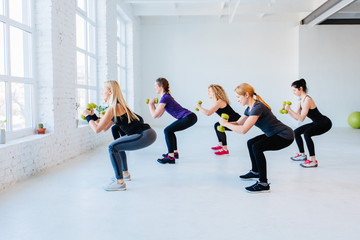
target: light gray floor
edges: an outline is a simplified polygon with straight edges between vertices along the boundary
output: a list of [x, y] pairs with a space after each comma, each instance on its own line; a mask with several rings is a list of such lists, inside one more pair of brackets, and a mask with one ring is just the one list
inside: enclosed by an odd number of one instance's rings
[[334, 129], [322, 136], [314, 138], [320, 167], [313, 169], [304, 169], [288, 158], [297, 151], [295, 143], [283, 150], [266, 154], [268, 161], [268, 175], [272, 190], [270, 193], [251, 194], [244, 191], [244, 187], [251, 185], [254, 181], [241, 181], [237, 176], [248, 171], [251, 165], [246, 147], [246, 140], [258, 133], [255, 129], [245, 135], [228, 133], [230, 156], [215, 156], [209, 148], [216, 143], [215, 136], [211, 128], [196, 127], [178, 134], [180, 158], [175, 165], [159, 165], [156, 160], [160, 153], [166, 152], [164, 137], [161, 129], [157, 129], [158, 137], [156, 143], [145, 149], [128, 153], [129, 167], [133, 180], [127, 183], [128, 190], [124, 192], [105, 192], [101, 187], [108, 183], [112, 173], [106, 145], [75, 159], [70, 160], [57, 168], [17, 184], [6, 191], [0, 194], [0, 240], [22, 239], [40, 240], [89, 239], [161, 240], [184, 239], [222, 240], [227, 239], [358, 239], [358, 226], [360, 219], [360, 130], [346, 129]]

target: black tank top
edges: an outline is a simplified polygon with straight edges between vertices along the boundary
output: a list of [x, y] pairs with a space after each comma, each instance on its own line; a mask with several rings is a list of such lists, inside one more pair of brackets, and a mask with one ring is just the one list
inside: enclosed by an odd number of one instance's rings
[[229, 122], [233, 122], [238, 120], [241, 116], [241, 115], [234, 111], [228, 103], [224, 108], [219, 108], [216, 112], [221, 118], [221, 114], [224, 113], [229, 115]]
[[114, 117], [112, 120], [116, 125], [120, 127], [120, 129], [128, 135], [139, 134], [143, 132], [143, 131], [151, 128], [149, 124], [143, 123], [142, 117], [138, 115], [137, 115], [140, 120], [141, 121], [136, 120], [132, 120], [129, 124], [128, 121], [127, 113], [124, 114], [116, 117], [117, 119], [116, 123]]
[[[322, 120], [327, 119], [327, 117], [321, 114], [317, 107], [313, 108], [315, 109], [309, 109], [307, 116], [308, 117], [315, 123], [320, 122]], [[312, 98], [308, 95], [306, 95], [306, 97], [305, 96], [304, 101], [305, 99], [307, 97]]]

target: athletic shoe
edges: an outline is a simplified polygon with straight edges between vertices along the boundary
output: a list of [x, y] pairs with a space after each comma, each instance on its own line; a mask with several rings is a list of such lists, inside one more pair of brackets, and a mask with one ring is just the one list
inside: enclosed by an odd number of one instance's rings
[[[123, 173], [123, 180], [127, 181], [131, 181], [131, 176], [128, 172], [128, 174]], [[112, 177], [111, 180], [112, 181], [117, 181], [116, 177]]]
[[290, 158], [291, 160], [296, 161], [303, 161], [307, 159], [307, 157], [305, 154], [304, 156], [298, 153], [297, 152], [297, 156], [296, 154], [295, 156]]
[[[175, 159], [179, 159], [179, 154], [180, 153], [176, 152], [174, 154]], [[164, 157], [168, 156], [168, 153], [164, 154], [162, 154], [162, 157]]]
[[270, 190], [270, 184], [267, 184], [265, 187], [262, 183], [261, 184], [258, 180], [255, 184], [245, 188], [247, 191], [252, 192], [269, 192]]
[[116, 181], [114, 181], [112, 182], [106, 186], [104, 186], [104, 190], [109, 191], [122, 191], [126, 190], [126, 184], [124, 183], [120, 184]]
[[212, 150], [217, 150], [215, 151], [222, 149], [223, 147], [219, 145], [215, 147], [211, 147]]
[[318, 162], [316, 160], [314, 161], [306, 160], [305, 162], [300, 164], [300, 166], [304, 167], [305, 168], [309, 168], [316, 167], [318, 166]]
[[238, 176], [240, 177], [238, 178], [243, 179], [245, 180], [255, 178], [259, 178], [259, 174], [258, 173], [256, 174], [252, 171], [250, 171], [246, 174]]
[[175, 164], [175, 158], [173, 158], [167, 155], [167, 156], [161, 159], [158, 159], [157, 161], [162, 164], [166, 164], [167, 163], [171, 164]]
[[219, 150], [215, 152], [215, 155], [229, 155], [229, 150], [226, 150], [222, 148], [222, 149]]

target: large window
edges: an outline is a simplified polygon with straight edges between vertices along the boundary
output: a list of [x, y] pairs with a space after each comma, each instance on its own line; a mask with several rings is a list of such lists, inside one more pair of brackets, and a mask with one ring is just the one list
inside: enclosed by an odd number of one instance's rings
[[77, 7], [76, 10], [76, 31], [77, 63], [77, 102], [82, 108], [78, 109], [80, 115], [82, 110], [89, 102], [97, 102], [99, 90], [97, 76], [97, 59], [96, 36], [96, 11], [95, 0], [76, 0]]
[[131, 102], [133, 96], [132, 89], [133, 89], [132, 85], [133, 81], [132, 48], [132, 25], [130, 21], [122, 11], [119, 6], [117, 9], [117, 81], [118, 81], [124, 96], [130, 105], [132, 105]]
[[34, 121], [33, 116], [33, 111], [34, 81], [32, 67], [32, 35], [33, 31], [32, 24], [32, 0], [0, 0], [0, 120], [7, 120], [6, 128], [10, 138], [19, 135], [25, 135], [33, 132]]

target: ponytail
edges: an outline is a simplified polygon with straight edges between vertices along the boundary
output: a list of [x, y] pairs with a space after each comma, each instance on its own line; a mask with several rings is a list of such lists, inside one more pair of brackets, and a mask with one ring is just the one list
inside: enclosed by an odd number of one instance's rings
[[162, 87], [165, 93], [171, 95], [170, 93], [170, 89], [168, 80], [165, 78], [161, 78], [161, 77], [157, 79], [156, 82], [160, 88], [161, 87]]
[[235, 92], [240, 95], [245, 95], [246, 92], [250, 94], [248, 95], [252, 97], [256, 96], [256, 101], [258, 101], [265, 105], [271, 112], [271, 107], [257, 94], [255, 92], [254, 88], [250, 85], [246, 83], [242, 83], [235, 88]]
[[308, 89], [306, 85], [306, 81], [304, 79], [300, 79], [296, 81], [294, 81], [291, 85], [291, 87], [294, 87], [300, 90], [300, 88], [301, 86], [303, 90], [306, 94], [308, 90]]
[[258, 101], [265, 105], [271, 112], [271, 108], [258, 94], [254, 93], [254, 94], [256, 97], [256, 101]]

